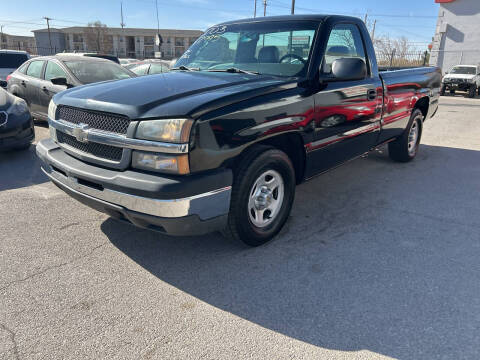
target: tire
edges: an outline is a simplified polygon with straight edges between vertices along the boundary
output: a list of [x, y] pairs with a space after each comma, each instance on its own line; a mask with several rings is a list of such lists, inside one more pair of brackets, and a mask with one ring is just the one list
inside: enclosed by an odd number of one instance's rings
[[477, 90], [478, 95], [480, 96], [480, 86]]
[[227, 228], [223, 231], [224, 236], [238, 240], [250, 246], [259, 246], [269, 241], [278, 234], [288, 219], [294, 199], [296, 182], [294, 169], [290, 159], [284, 152], [267, 146], [259, 145], [251, 148], [246, 154], [234, 172], [234, 179]]
[[420, 109], [415, 109], [412, 114], [407, 128], [401, 136], [388, 144], [389, 156], [392, 160], [399, 162], [408, 162], [414, 159], [417, 155], [422, 133], [422, 125], [424, 117]]
[[476, 95], [477, 89], [475, 85], [471, 85], [471, 86], [468, 93], [468, 97], [470, 98], [474, 98]]
[[452, 89], [451, 88], [450, 93], [451, 95], [455, 95], [456, 91]]
[[443, 84], [440, 91], [440, 95], [443, 96], [445, 96], [446, 90], [446, 86], [444, 85]]

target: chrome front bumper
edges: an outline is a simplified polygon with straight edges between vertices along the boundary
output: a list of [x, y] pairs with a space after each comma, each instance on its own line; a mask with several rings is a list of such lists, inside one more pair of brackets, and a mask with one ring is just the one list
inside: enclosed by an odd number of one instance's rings
[[[174, 235], [189, 235], [205, 233], [215, 230], [219, 230], [225, 223], [230, 206], [231, 184], [222, 187], [193, 195], [171, 199], [161, 199], [153, 197], [159, 194], [152, 192], [152, 197], [133, 194], [129, 191], [144, 187], [150, 189], [151, 182], [162, 177], [138, 173], [144, 180], [136, 182], [134, 172], [127, 173], [104, 169], [85, 163], [66, 154], [52, 141], [48, 139], [39, 142], [36, 149], [38, 155], [43, 162], [42, 169], [52, 182], [78, 200], [90, 206], [120, 219], [128, 221], [138, 226], [162, 231]], [[128, 181], [128, 188], [119, 186], [120, 180]]]

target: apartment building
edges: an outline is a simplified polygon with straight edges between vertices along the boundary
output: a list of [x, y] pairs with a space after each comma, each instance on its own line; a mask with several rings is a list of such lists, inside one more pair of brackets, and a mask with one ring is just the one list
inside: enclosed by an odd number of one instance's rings
[[[163, 29], [158, 30], [164, 42], [159, 46], [156, 41], [157, 29], [129, 28], [111, 28], [98, 26], [100, 27], [71, 27], [59, 29], [50, 29], [50, 38], [47, 29], [33, 30], [39, 55], [44, 55], [62, 52], [71, 52], [75, 51], [82, 52], [98, 52], [112, 54], [119, 57], [138, 58], [152, 58], [161, 54], [161, 58], [170, 59], [180, 57], [196, 39], [202, 35], [203, 31], [193, 30]], [[52, 49], [49, 47], [52, 42]]]
[[436, 33], [432, 44], [432, 48], [430, 60], [430, 65], [441, 67], [445, 71], [450, 71], [453, 66], [460, 64], [466, 64], [475, 65], [480, 64], [480, 0], [435, 0], [435, 2], [440, 4], [439, 14], [436, 29]]
[[19, 50], [30, 52], [34, 52], [35, 46], [35, 37], [24, 36], [12, 35], [4, 33], [0, 33], [0, 49]]

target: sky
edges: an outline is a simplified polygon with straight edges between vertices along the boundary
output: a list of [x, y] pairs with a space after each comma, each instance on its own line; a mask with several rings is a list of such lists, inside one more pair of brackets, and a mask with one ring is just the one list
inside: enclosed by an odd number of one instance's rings
[[[124, 20], [127, 27], [156, 28], [157, 24], [155, 4], [155, 0], [7, 0], [0, 0], [0, 22], [5, 33], [32, 36], [31, 30], [47, 27], [43, 17], [52, 17], [51, 27], [83, 26], [90, 22], [98, 20], [112, 27], [120, 27], [120, 2], [123, 2]], [[322, 13], [351, 15], [364, 18], [367, 13], [369, 21], [377, 20], [376, 35], [388, 35], [394, 39], [404, 35], [411, 42], [423, 47], [430, 42], [434, 34], [439, 5], [432, 0], [335, 0], [296, 0], [296, 14]], [[217, 23], [242, 18], [253, 17], [254, 0], [158, 0], [160, 28], [174, 28], [203, 30]], [[284, 15], [290, 13], [291, 0], [267, 0], [267, 15]], [[263, 0], [257, 0], [257, 16], [263, 16]]]

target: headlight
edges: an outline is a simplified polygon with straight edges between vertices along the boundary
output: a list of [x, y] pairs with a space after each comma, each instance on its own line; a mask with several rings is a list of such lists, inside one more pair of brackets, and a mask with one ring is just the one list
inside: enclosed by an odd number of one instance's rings
[[475, 83], [475, 79], [473, 78], [471, 79], [466, 80], [470, 83]]
[[53, 101], [54, 100], [51, 100], [48, 107], [48, 118], [55, 120], [55, 118], [57, 106]]
[[22, 99], [18, 98], [16, 98], [12, 104], [7, 110], [7, 113], [13, 115], [20, 116], [26, 113], [28, 113], [28, 106], [26, 102]]
[[139, 169], [175, 174], [183, 175], [189, 173], [189, 168], [188, 155], [180, 155], [176, 156], [163, 154], [142, 152], [138, 151], [134, 151], [132, 154], [132, 166]]
[[161, 120], [149, 120], [141, 121], [138, 126], [135, 137], [139, 139], [177, 143], [186, 143], [189, 141], [191, 126], [192, 128], [193, 121], [189, 119], [163, 119]]

